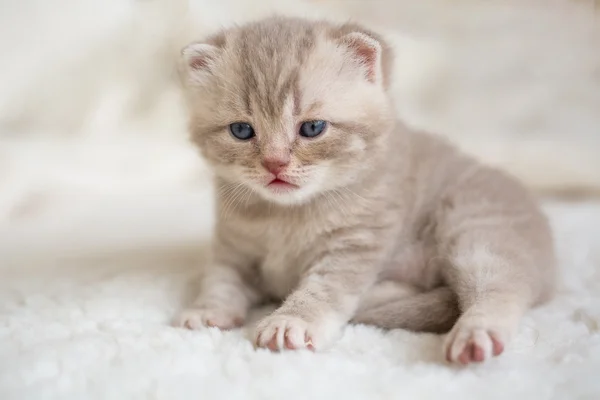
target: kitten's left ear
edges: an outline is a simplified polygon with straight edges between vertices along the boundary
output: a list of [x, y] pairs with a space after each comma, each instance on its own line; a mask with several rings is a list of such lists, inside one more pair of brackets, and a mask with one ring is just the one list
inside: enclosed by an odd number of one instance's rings
[[353, 57], [359, 64], [364, 69], [365, 77], [369, 82], [381, 85], [384, 81], [384, 75], [382, 58], [383, 54], [383, 46], [377, 39], [363, 32], [356, 31], [346, 34], [338, 39], [338, 43], [342, 45], [348, 49]]
[[205, 43], [192, 43], [182, 49], [181, 53], [186, 73], [189, 77], [197, 81], [201, 81], [211, 70], [214, 66], [215, 62], [219, 55], [220, 49], [213, 45]]

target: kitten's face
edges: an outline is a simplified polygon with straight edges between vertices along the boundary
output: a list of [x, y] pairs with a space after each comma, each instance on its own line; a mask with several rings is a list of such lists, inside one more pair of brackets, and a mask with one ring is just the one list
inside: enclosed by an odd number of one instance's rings
[[394, 119], [384, 85], [381, 58], [381, 44], [365, 34], [344, 35], [328, 25], [311, 23], [299, 20], [275, 19], [234, 30], [212, 39], [210, 44], [195, 44], [188, 47], [186, 87], [190, 106], [192, 137], [216, 173], [230, 183], [247, 186], [267, 200], [283, 204], [301, 204], [325, 191], [338, 190], [355, 182], [370, 165], [370, 159], [377, 157]]

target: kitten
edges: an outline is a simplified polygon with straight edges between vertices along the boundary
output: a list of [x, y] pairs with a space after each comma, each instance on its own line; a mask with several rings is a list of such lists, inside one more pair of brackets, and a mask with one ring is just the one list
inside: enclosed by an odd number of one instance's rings
[[270, 299], [284, 300], [281, 306], [258, 324], [255, 333], [255, 345], [273, 350], [309, 348], [319, 350], [331, 345], [348, 321], [421, 331], [448, 332], [444, 353], [451, 362], [479, 362], [501, 353], [517, 329], [522, 315], [528, 308], [548, 299], [554, 290], [555, 264], [551, 233], [546, 220], [529, 194], [513, 179], [466, 156], [438, 137], [411, 130], [396, 120], [389, 91], [392, 53], [381, 36], [358, 25], [276, 17], [227, 30], [183, 49], [182, 77], [190, 114], [191, 137], [216, 174], [217, 217], [211, 263], [203, 271], [199, 297], [191, 307], [180, 315], [179, 324], [194, 330], [208, 325], [226, 329], [242, 326], [250, 307]]

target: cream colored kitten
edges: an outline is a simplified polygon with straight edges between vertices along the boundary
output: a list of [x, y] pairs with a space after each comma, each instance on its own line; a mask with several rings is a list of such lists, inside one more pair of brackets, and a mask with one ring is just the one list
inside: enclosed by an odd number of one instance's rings
[[260, 322], [255, 333], [256, 345], [274, 350], [310, 348], [319, 350], [331, 344], [348, 321], [378, 325], [384, 327], [448, 333], [444, 351], [449, 360], [462, 363], [479, 362], [501, 353], [517, 329], [524, 311], [551, 296], [556, 275], [551, 234], [546, 220], [529, 194], [513, 179], [462, 154], [437, 137], [412, 131], [396, 120], [388, 91], [392, 56], [382, 37], [355, 24], [340, 25], [287, 18], [274, 18], [227, 30], [183, 49], [183, 79], [191, 116], [190, 133], [216, 174], [218, 220], [215, 231], [212, 261], [204, 270], [200, 293], [192, 307], [181, 314], [179, 324], [194, 329], [212, 325], [225, 329], [242, 326], [251, 306], [270, 299], [284, 300], [280, 308]]

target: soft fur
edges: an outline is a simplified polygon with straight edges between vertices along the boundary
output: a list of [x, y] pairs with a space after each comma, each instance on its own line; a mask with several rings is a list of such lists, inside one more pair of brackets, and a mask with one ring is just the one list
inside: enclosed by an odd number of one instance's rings
[[[395, 119], [389, 89], [391, 54], [382, 37], [358, 25], [329, 23], [277, 17], [226, 30], [201, 42], [189, 45], [183, 52], [183, 79], [191, 118], [190, 133], [216, 174], [218, 218], [211, 262], [204, 273], [198, 299], [181, 315], [179, 323], [190, 328], [216, 326], [227, 329], [243, 324], [250, 307], [272, 298], [283, 300], [282, 306], [257, 326], [255, 344], [272, 349], [327, 348], [348, 320], [398, 328], [439, 332], [451, 329], [444, 350], [449, 360], [462, 363], [479, 362], [501, 353], [515, 332], [524, 311], [552, 295], [555, 279], [555, 264], [552, 238], [546, 220], [529, 194], [511, 177], [475, 162], [439, 138], [410, 130]], [[300, 123], [312, 120], [328, 120], [327, 132], [311, 140], [297, 135]], [[253, 124], [257, 137], [242, 143], [227, 132], [229, 124], [241, 121]], [[272, 173], [263, 167], [265, 159], [285, 160], [283, 173]], [[297, 186], [291, 189], [270, 186], [272, 180], [278, 177]]]

